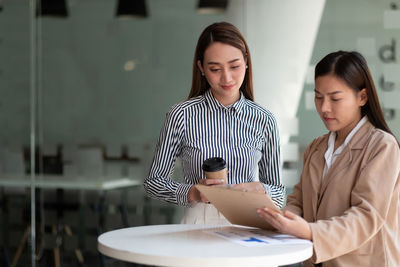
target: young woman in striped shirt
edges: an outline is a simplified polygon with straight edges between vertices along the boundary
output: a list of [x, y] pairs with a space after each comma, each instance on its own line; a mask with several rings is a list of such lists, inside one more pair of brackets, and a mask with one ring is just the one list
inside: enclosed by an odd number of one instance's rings
[[[228, 173], [227, 182], [233, 187], [262, 192], [269, 195], [278, 206], [282, 206], [284, 199], [284, 187], [281, 182], [280, 167], [280, 145], [276, 120], [271, 112], [253, 102], [252, 69], [250, 53], [245, 39], [236, 27], [225, 22], [210, 24], [200, 35], [194, 55], [192, 85], [188, 100], [177, 104], [168, 112], [156, 149], [149, 176], [144, 183], [145, 190], [149, 196], [186, 207], [182, 223], [215, 224], [227, 224], [226, 220], [198, 191], [194, 186], [195, 184], [214, 185], [221, 184], [220, 179], [206, 179], [202, 170], [202, 164], [205, 159], [212, 157], [222, 157], [227, 163]], [[170, 179], [177, 157], [181, 159], [184, 179], [182, 183]]]

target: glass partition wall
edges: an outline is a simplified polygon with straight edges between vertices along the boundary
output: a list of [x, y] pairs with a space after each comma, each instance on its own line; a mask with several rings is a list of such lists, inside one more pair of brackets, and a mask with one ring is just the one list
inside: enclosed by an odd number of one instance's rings
[[[35, 176], [34, 172], [35, 160], [33, 147], [36, 142], [36, 111], [37, 107], [36, 80], [36, 44], [37, 36], [32, 5], [35, 1], [0, 1], [0, 8], [0, 133], [0, 249], [0, 266], [34, 266], [35, 236], [36, 232], [35, 217]], [[23, 181], [24, 186], [18, 185]]]
[[[179, 223], [183, 208], [145, 197], [141, 183], [148, 173], [156, 142], [167, 111], [175, 104], [187, 98], [191, 84], [192, 60], [197, 39], [203, 28], [213, 22], [228, 20], [240, 29], [248, 41], [253, 61], [255, 101], [269, 109], [276, 115], [281, 135], [283, 182], [289, 191], [298, 180], [302, 151], [312, 139], [326, 131], [313, 108], [313, 68], [322, 56], [336, 50], [357, 50], [363, 53], [370, 64], [390, 127], [397, 135], [400, 131], [400, 122], [398, 118], [398, 75], [399, 5], [396, 1], [334, 0], [285, 1], [261, 0], [230, 0], [226, 7], [206, 12], [198, 10], [198, 0], [146, 0], [137, 13], [123, 7], [122, 1], [98, 0], [66, 1], [0, 0], [0, 264], [15, 266], [69, 266], [79, 264], [89, 266], [105, 266], [108, 259], [98, 256], [96, 240], [99, 233], [118, 228], [150, 224]], [[183, 178], [179, 160], [171, 178], [179, 181]]]
[[[44, 1], [31, 1], [31, 47], [32, 94], [28, 98], [33, 106], [29, 122], [33, 124], [25, 131], [35, 138], [29, 141], [32, 163], [31, 211], [36, 224], [28, 241], [31, 245], [32, 259], [30, 264], [39, 266], [85, 264], [89, 266], [105, 266], [108, 260], [97, 253], [97, 236], [104, 231], [130, 226], [179, 222], [182, 208], [146, 198], [141, 184], [147, 174], [155, 146], [166, 112], [174, 103], [184, 100], [189, 92], [192, 58], [197, 37], [204, 26], [214, 21], [221, 21], [224, 17], [223, 13], [197, 15], [196, 1], [145, 1], [146, 13], [141, 15], [126, 14], [119, 7], [121, 1], [88, 0], [84, 1], [61, 1], [57, 4]], [[175, 170], [176, 179], [181, 179], [179, 162]], [[9, 255], [12, 259], [19, 248], [11, 247]], [[19, 263], [26, 257], [22, 252]]]

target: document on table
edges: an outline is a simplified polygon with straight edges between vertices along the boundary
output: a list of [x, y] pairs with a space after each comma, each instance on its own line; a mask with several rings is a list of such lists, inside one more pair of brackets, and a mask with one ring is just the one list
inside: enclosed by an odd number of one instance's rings
[[306, 244], [311, 243], [311, 241], [297, 238], [291, 235], [280, 234], [270, 231], [259, 229], [240, 228], [234, 227], [225, 227], [223, 228], [219, 228], [207, 230], [204, 230], [204, 232], [217, 236], [238, 244], [249, 247], [256, 246], [264, 246], [282, 244]]

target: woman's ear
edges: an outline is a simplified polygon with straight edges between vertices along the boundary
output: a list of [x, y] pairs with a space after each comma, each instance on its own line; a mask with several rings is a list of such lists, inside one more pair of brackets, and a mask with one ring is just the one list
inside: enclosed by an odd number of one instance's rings
[[367, 93], [366, 88], [363, 88], [360, 92], [359, 90], [360, 103], [359, 101], [360, 106], [364, 106], [368, 101], [368, 97]]
[[204, 77], [204, 70], [202, 66], [202, 64], [200, 60], [198, 60], [197, 63], [197, 65], [201, 72]]

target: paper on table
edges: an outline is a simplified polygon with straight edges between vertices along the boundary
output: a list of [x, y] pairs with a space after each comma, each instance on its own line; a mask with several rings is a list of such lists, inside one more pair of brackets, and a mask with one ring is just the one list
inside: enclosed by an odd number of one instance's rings
[[259, 229], [254, 229], [231, 227], [225, 227], [223, 228], [207, 230], [204, 230], [204, 232], [221, 237], [234, 243], [249, 247], [256, 246], [264, 246], [280, 244], [307, 244], [312, 242], [304, 239], [300, 239], [290, 235], [286, 235], [277, 233], [270, 231]]

